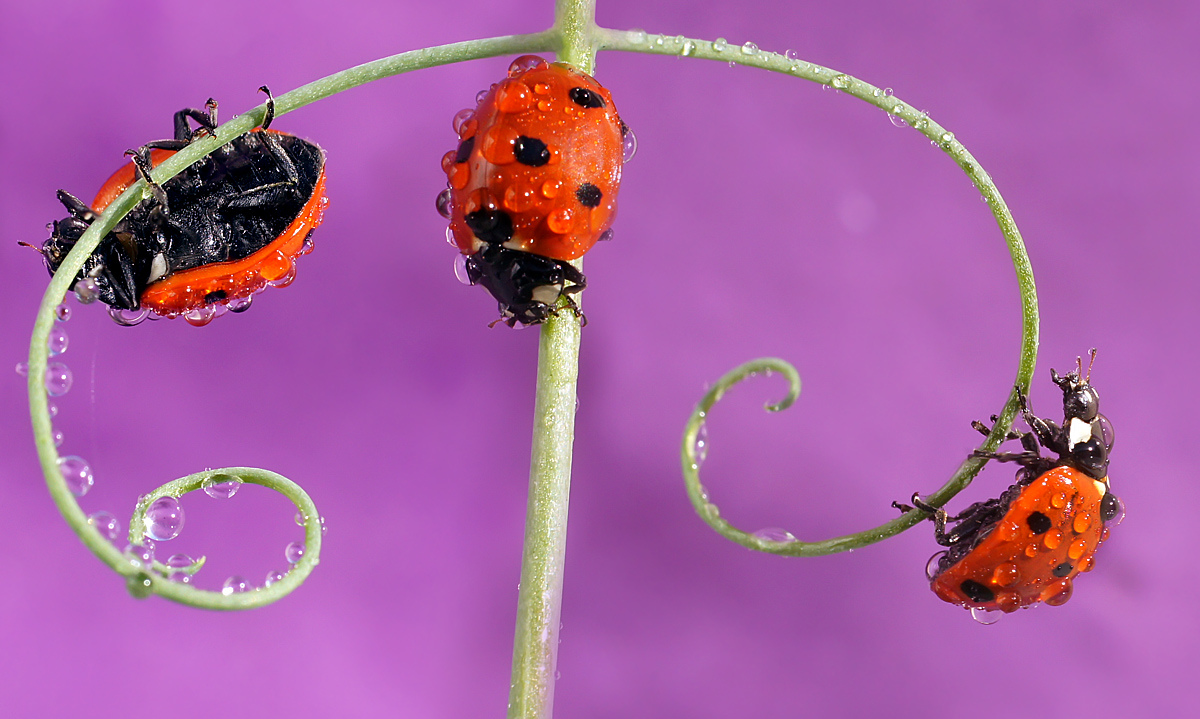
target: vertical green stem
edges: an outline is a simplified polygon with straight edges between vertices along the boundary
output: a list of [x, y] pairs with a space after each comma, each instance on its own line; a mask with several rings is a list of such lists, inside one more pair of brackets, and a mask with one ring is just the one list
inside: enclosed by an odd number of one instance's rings
[[[552, 716], [563, 581], [581, 327], [580, 318], [568, 310], [542, 324], [539, 344], [537, 388], [532, 447], [530, 482], [508, 714], [509, 719], [548, 719]], [[594, 0], [557, 0], [555, 29], [562, 35], [558, 58], [590, 74], [595, 63]]]

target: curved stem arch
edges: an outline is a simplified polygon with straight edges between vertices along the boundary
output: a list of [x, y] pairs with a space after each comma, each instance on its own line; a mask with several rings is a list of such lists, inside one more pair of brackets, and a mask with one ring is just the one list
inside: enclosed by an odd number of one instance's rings
[[[1017, 278], [1022, 308], [1022, 333], [1020, 355], [1014, 385], [994, 427], [979, 449], [990, 453], [997, 448], [1008, 431], [1018, 408], [1018, 389], [1027, 393], [1036, 362], [1039, 323], [1036, 291], [1032, 269], [1019, 230], [1001, 194], [985, 170], [951, 132], [924, 113], [878, 87], [847, 74], [812, 63], [761, 50], [751, 43], [738, 47], [721, 40], [711, 41], [630, 31], [599, 29], [599, 49], [670, 55], [739, 64], [788, 75], [829, 86], [879, 108], [927, 137], [963, 170], [987, 202], [1008, 247]], [[927, 516], [917, 509], [868, 530], [822, 541], [773, 541], [742, 531], [723, 519], [700, 482], [697, 455], [697, 438], [709, 410], [731, 386], [760, 371], [779, 371], [790, 380], [789, 394], [781, 403], [766, 406], [769, 411], [783, 410], [794, 402], [800, 391], [800, 379], [793, 366], [776, 358], [762, 358], [735, 368], [721, 378], [699, 402], [685, 428], [681, 454], [682, 467], [688, 494], [698, 514], [718, 533], [750, 549], [789, 556], [812, 556], [849, 550], [877, 542], [912, 527]], [[986, 463], [983, 459], [967, 458], [943, 486], [926, 498], [929, 503], [940, 507], [968, 485]]]

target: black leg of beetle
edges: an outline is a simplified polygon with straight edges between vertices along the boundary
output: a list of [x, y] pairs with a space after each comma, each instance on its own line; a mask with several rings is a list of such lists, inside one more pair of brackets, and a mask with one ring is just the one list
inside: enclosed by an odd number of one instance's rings
[[[174, 113], [174, 139], [185, 144], [195, 137], [205, 134], [215, 136], [215, 130], [217, 126], [217, 102], [210, 97], [205, 106], [204, 111], [193, 108], [186, 108]], [[194, 120], [200, 126], [194, 133], [190, 128], [188, 118]]]
[[175, 151], [181, 150], [188, 146], [189, 141], [169, 140], [160, 140], [147, 143], [138, 149], [161, 149]]
[[[993, 428], [986, 425], [980, 421], [976, 420], [971, 423], [971, 427], [985, 436], [989, 436]], [[1006, 441], [1022, 439], [1029, 434], [1011, 428], [1002, 441]], [[991, 419], [993, 426], [998, 419], [998, 415], [992, 415]]]
[[249, 210], [261, 207], [273, 208], [283, 199], [294, 198], [298, 191], [295, 185], [290, 182], [280, 182], [261, 186], [238, 194], [227, 199], [219, 204], [219, 209]]
[[274, 158], [287, 177], [287, 183], [297, 187], [300, 180], [299, 174], [294, 162], [284, 149], [277, 138], [270, 132], [261, 132], [256, 134]]
[[[940, 545], [945, 546], [949, 546], [954, 542], [954, 538], [947, 535], [946, 531], [947, 513], [943, 508], [933, 506], [921, 500], [918, 494], [914, 493], [911, 500], [916, 509], [918, 509], [930, 515], [935, 527], [935, 540]], [[893, 503], [893, 505], [898, 507], [905, 506], [898, 503]]]
[[151, 167], [149, 150], [144, 147], [137, 150], [127, 150], [125, 154], [132, 157], [137, 176], [145, 181], [150, 188], [155, 198], [160, 204], [164, 214], [169, 213], [167, 197], [164, 189], [150, 177]]
[[64, 190], [59, 189], [57, 193], [57, 198], [66, 208], [72, 216], [89, 223], [93, 222], [96, 218], [96, 216], [89, 206], [84, 203], [78, 198]]
[[267, 85], [264, 85], [259, 88], [259, 91], [265, 93], [267, 97], [266, 104], [266, 110], [264, 119], [260, 126], [262, 130], [268, 130], [274, 118], [275, 112], [275, 104], [273, 96]]
[[1030, 466], [1042, 462], [1044, 458], [1038, 452], [1002, 453], [985, 452], [976, 450], [970, 455], [973, 457], [991, 459], [1001, 462], [1014, 462], [1024, 466]]
[[576, 293], [585, 289], [587, 285], [587, 280], [585, 275], [567, 261], [558, 261], [557, 263], [562, 270], [564, 278], [576, 286], [564, 289], [564, 293]]

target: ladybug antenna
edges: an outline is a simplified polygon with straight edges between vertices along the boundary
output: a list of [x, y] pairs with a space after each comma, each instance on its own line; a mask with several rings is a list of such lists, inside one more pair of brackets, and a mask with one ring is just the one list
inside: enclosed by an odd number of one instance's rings
[[1090, 359], [1086, 375], [1084, 382], [1086, 384], [1090, 384], [1090, 374], [1096, 358], [1097, 352], [1097, 348], [1091, 348], [1089, 353]]
[[146, 182], [155, 198], [161, 206], [164, 214], [169, 213], [167, 195], [164, 189], [150, 177], [152, 166], [149, 158], [150, 152], [148, 147], [144, 146], [136, 150], [126, 150], [124, 154], [131, 157], [138, 177]]
[[259, 88], [259, 91], [265, 93], [267, 97], [266, 104], [266, 110], [264, 119], [260, 126], [262, 130], [267, 130], [270, 126], [274, 118], [275, 112], [275, 104], [273, 96], [267, 85], [264, 85]]
[[30, 248], [36, 251], [44, 257], [46, 256], [45, 250], [42, 247], [21, 241], [17, 241], [17, 245]]

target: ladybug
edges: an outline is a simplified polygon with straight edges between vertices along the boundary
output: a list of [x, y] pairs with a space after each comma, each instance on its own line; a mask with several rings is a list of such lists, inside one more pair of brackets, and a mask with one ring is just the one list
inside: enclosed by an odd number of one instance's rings
[[[978, 612], [999, 611], [1007, 613], [1042, 602], [1057, 607], [1070, 599], [1075, 576], [1093, 568], [1095, 551], [1125, 514], [1121, 501], [1111, 492], [1107, 471], [1114, 438], [1112, 424], [1099, 411], [1098, 395], [1090, 383], [1090, 364], [1085, 378], [1080, 359], [1076, 370], [1062, 377], [1051, 369], [1052, 380], [1063, 392], [1064, 421], [1061, 425], [1033, 414], [1023, 393], [1019, 395], [1021, 414], [1030, 427], [1030, 432], [1010, 431], [1006, 439], [1020, 439], [1023, 451], [1008, 453], [975, 452], [973, 456], [1020, 464], [1017, 480], [998, 498], [973, 504], [957, 516], [948, 517], [944, 509], [932, 507], [914, 495], [912, 501], [916, 508], [933, 515], [936, 542], [949, 548], [931, 559], [926, 571], [933, 591], [943, 600]], [[972, 426], [987, 436], [991, 429], [977, 420]], [[1041, 456], [1041, 447], [1057, 455], [1057, 459]], [[900, 511], [913, 511], [913, 507], [893, 502]], [[948, 532], [946, 522], [958, 523]]]
[[441, 159], [449, 187], [438, 196], [437, 210], [450, 221], [447, 236], [465, 257], [465, 274], [470, 284], [482, 284], [499, 303], [500, 319], [510, 326], [537, 324], [552, 316], [561, 297], [578, 313], [570, 296], [586, 288], [586, 277], [568, 262], [584, 255], [598, 240], [610, 238], [622, 168], [634, 138], [617, 113], [610, 93], [594, 79], [564, 63], [549, 63], [540, 57], [529, 55], [515, 59], [506, 78], [479, 95], [476, 109], [458, 112], [453, 123], [460, 142]]
[[[232, 140], [160, 186], [149, 179], [149, 171], [201, 135], [215, 135], [217, 104], [210, 98], [203, 111], [187, 107], [174, 114], [174, 139], [151, 142], [132, 152], [132, 162], [116, 171], [101, 188], [90, 206], [62, 189], [56, 194], [70, 215], [52, 224], [52, 235], [39, 249], [52, 276], [73, 246], [106, 207], [138, 178], [147, 180], [153, 195], [143, 200], [104, 237], [85, 263], [74, 284], [77, 296], [86, 303], [98, 299], [110, 306], [110, 313], [120, 324], [135, 324], [151, 313], [164, 317], [183, 316], [190, 324], [205, 325], [221, 310], [240, 312], [248, 308], [253, 295], [268, 286], [287, 286], [294, 277], [294, 259], [312, 250], [310, 235], [321, 222], [325, 205], [325, 152], [315, 144], [269, 128], [274, 115], [274, 100], [266, 86], [267, 112], [262, 127]], [[190, 129], [189, 118], [200, 126], [195, 132]]]

